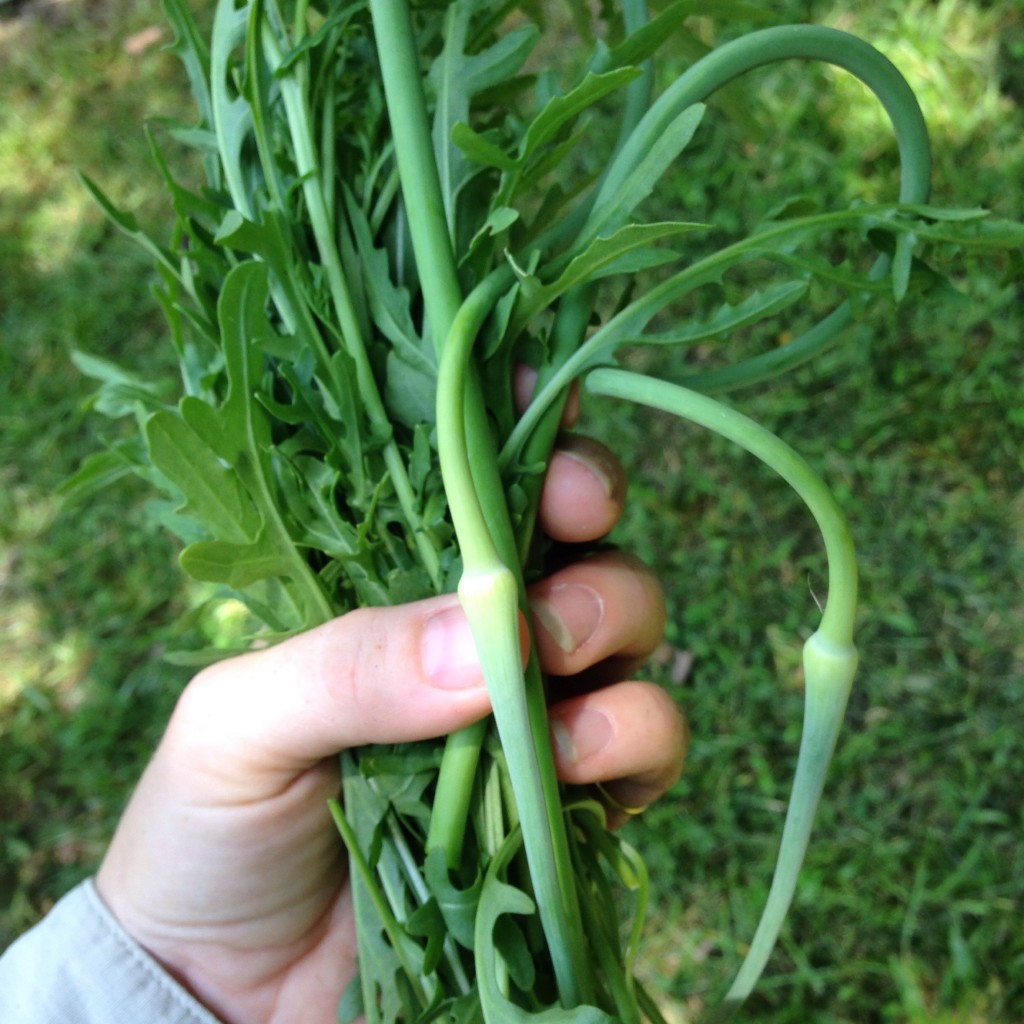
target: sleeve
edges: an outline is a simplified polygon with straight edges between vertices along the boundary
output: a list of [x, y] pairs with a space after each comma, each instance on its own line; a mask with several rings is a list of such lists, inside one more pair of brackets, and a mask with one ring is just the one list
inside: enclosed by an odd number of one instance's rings
[[122, 928], [99, 896], [90, 879], [69, 892], [41, 922], [11, 945], [0, 957], [0, 1020], [5, 1024], [219, 1024], [218, 1020], [164, 971]]

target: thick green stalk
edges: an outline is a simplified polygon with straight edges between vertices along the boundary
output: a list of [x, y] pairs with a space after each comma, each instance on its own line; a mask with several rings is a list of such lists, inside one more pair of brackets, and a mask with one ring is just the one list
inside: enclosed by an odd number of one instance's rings
[[406, 0], [371, 0], [370, 7], [398, 166], [423, 298], [436, 349], [440, 351], [462, 300], [423, 93], [419, 53]]
[[843, 719], [857, 663], [853, 634], [857, 592], [857, 573], [854, 549], [845, 517], [825, 484], [799, 455], [773, 434], [746, 417], [708, 397], [679, 386], [619, 370], [603, 369], [592, 372], [586, 382], [589, 392], [631, 400], [689, 419], [734, 441], [769, 465], [797, 491], [812, 513], [823, 536], [829, 568], [828, 598], [819, 628], [807, 641], [803, 653], [806, 695], [803, 733], [780, 849], [768, 899], [748, 954], [724, 1002], [708, 1019], [716, 1024], [729, 1018], [748, 996], [763, 971], [791, 904], [828, 768]]
[[[459, 588], [484, 663], [497, 727], [508, 759], [543, 926], [555, 968], [561, 1000], [566, 1007], [586, 1002], [590, 994], [580, 918], [548, 732], [543, 687], [535, 657], [523, 674], [518, 625], [522, 586], [514, 539], [478, 376], [471, 364], [472, 345], [493, 305], [511, 283], [507, 267], [496, 271], [462, 304], [422, 91], [417, 49], [405, 0], [372, 0], [371, 8], [399, 170], [427, 315], [441, 358], [437, 400], [439, 449], [443, 476], [465, 569]], [[427, 844], [443, 844], [449, 864], [457, 862], [477, 749], [483, 737], [480, 729], [449, 738], [442, 765]]]
[[[420, 63], [409, 9], [405, 0], [374, 0], [370, 5], [402, 192], [427, 317], [438, 355], [460, 308], [462, 297], [446, 219], [420, 75]], [[479, 724], [449, 736], [439, 772], [427, 841], [427, 850], [442, 846], [450, 869], [460, 861], [474, 779], [486, 728]], [[486, 533], [486, 527], [478, 524], [470, 536]]]
[[[828, 62], [853, 74], [875, 93], [889, 117], [897, 140], [901, 169], [899, 202], [909, 204], [927, 203], [931, 178], [931, 154], [927, 126], [913, 91], [895, 66], [873, 46], [851, 35], [828, 27], [808, 25], [776, 26], [748, 34], [721, 46], [699, 60], [666, 89], [632, 133], [629, 146], [621, 146], [603, 178], [592, 207], [600, 208], [603, 199], [620, 189], [633, 168], [629, 155], [648, 151], [682, 111], [709, 98], [718, 89], [753, 69], [782, 60], [803, 59]], [[720, 393], [768, 379], [810, 360], [832, 345], [854, 318], [849, 302], [844, 302], [815, 327], [782, 347], [721, 369], [696, 374], [687, 379], [687, 384], [706, 393]], [[884, 276], [891, 262], [886, 255], [878, 259], [870, 275], [874, 281]], [[625, 319], [638, 304], [650, 308], [658, 288], [621, 313]], [[563, 379], [580, 372], [578, 365], [562, 374]], [[528, 427], [520, 423], [519, 432], [525, 436]], [[507, 444], [503, 457], [516, 445]]]
[[[812, 25], [789, 25], [756, 31], [719, 47], [694, 64], [665, 93], [638, 129], [657, 134], [670, 115], [708, 97], [717, 89], [750, 70], [781, 60], [800, 59], [828, 62], [853, 74], [875, 93], [889, 117], [897, 140], [901, 165], [900, 202], [910, 204], [928, 201], [931, 184], [931, 153], [927, 127], [914, 92], [898, 70], [885, 56], [865, 41], [835, 29]], [[850, 303], [844, 302], [821, 323], [779, 350], [755, 356], [720, 371], [709, 371], [687, 379], [687, 384], [703, 391], [720, 393], [768, 379], [814, 357], [831, 345], [854, 319]], [[890, 264], [890, 258], [880, 257], [871, 273], [874, 279], [884, 276]], [[604, 186], [614, 190], [619, 177], [611, 170]]]
[[843, 720], [857, 661], [852, 643], [832, 641], [825, 633], [824, 625], [805, 642], [803, 653], [805, 681], [805, 705], [801, 745], [776, 866], [766, 904], [746, 957], [721, 1006], [708, 1017], [706, 1024], [717, 1024], [731, 1017], [751, 993], [766, 965], [793, 900], [800, 870], [805, 856], [828, 769]]
[[442, 473], [465, 567], [458, 590], [477, 643], [488, 684], [495, 719], [512, 782], [540, 916], [554, 966], [562, 1006], [568, 1008], [590, 1001], [589, 967], [557, 783], [542, 690], [526, 684], [519, 637], [520, 577], [501, 560], [480, 501], [466, 441], [466, 385], [473, 344], [487, 314], [506, 285], [502, 275], [494, 274], [473, 291], [457, 317], [444, 348], [438, 384], [438, 444]]
[[[587, 964], [549, 737], [541, 682], [534, 663], [529, 686], [522, 667], [518, 625], [521, 584], [501, 478], [497, 471], [479, 380], [470, 365], [471, 348], [487, 315], [508, 284], [506, 270], [495, 272], [462, 304], [422, 91], [418, 53], [406, 0], [370, 0], [401, 182], [427, 315], [441, 358], [437, 399], [439, 449], [442, 473], [465, 569], [458, 588], [483, 660], [496, 721], [510, 769], [541, 917], [556, 972], [561, 1000], [566, 1007], [588, 1001]], [[458, 767], [443, 769], [435, 804], [443, 818], [431, 823], [430, 839], [444, 843], [449, 864], [458, 856], [453, 847], [464, 829], [464, 798], [452, 804], [463, 819], [453, 818], [448, 809], [449, 783], [464, 794], [473, 777], [466, 774], [480, 731], [451, 738], [444, 756], [457, 759]], [[471, 462], [467, 446], [467, 419], [473, 434], [474, 456]]]
[[[407, 0], [371, 0], [370, 6], [402, 189], [426, 312], [436, 351], [440, 354], [462, 304], [462, 295], [423, 91], [418, 51]], [[471, 445], [470, 455], [476, 490], [500, 556], [506, 565], [515, 567], [515, 544], [485, 403], [475, 369], [467, 363], [467, 404], [465, 413]], [[492, 274], [488, 284], [477, 295], [489, 295], [491, 306], [512, 281], [507, 267], [502, 266]]]
[[[690, 67], [666, 89], [635, 130], [653, 143], [681, 111], [710, 97], [716, 90], [751, 70], [780, 60], [801, 59], [827, 62], [851, 72], [877, 95], [892, 122], [899, 148], [902, 173], [900, 202], [919, 203], [927, 201], [930, 178], [930, 146], [925, 122], [912, 89], [892, 63], [874, 47], [859, 38], [835, 29], [812, 25], [788, 25], [764, 29], [744, 35], [713, 50]], [[614, 194], [631, 169], [618, 160], [611, 165], [602, 183], [601, 193]]]
[[425, 846], [428, 852], [439, 846], [445, 850], [446, 863], [451, 871], [459, 866], [462, 852], [476, 773], [488, 723], [485, 719], [451, 734], [447, 738], [437, 779]]
[[[428, 322], [439, 356], [463, 301], [446, 214], [421, 79], [418, 50], [407, 0], [371, 0], [370, 9], [378, 42], [378, 53], [402, 190]], [[514, 542], [483, 395], [475, 371], [467, 364], [467, 432], [471, 440], [471, 459], [476, 489], [486, 515], [490, 533], [505, 564], [514, 566]], [[479, 295], [489, 295], [491, 306], [512, 280], [506, 267], [500, 267]]]
[[699, 424], [733, 441], [763, 461], [793, 487], [808, 507], [821, 530], [829, 566], [829, 596], [823, 615], [820, 630], [830, 642], [837, 644], [849, 643], [852, 637], [857, 597], [857, 571], [855, 553], [845, 515], [826, 485], [803, 458], [767, 429], [718, 401], [679, 385], [618, 369], [604, 368], [591, 372], [586, 380], [586, 389], [595, 394], [622, 398], [666, 411]]
[[[569, 291], [560, 302], [552, 328], [550, 345], [551, 349], [550, 358], [539, 370], [534, 393], [542, 391], [556, 371], [579, 347], [585, 337], [596, 295], [596, 288], [592, 285], [584, 285]], [[547, 465], [560, 428], [562, 415], [569, 392], [567, 385], [554, 400], [549, 403], [524, 442], [521, 458], [523, 466]], [[530, 556], [544, 476], [539, 472], [525, 478], [522, 485], [526, 494], [526, 508], [518, 525], [517, 547], [520, 564], [526, 565]]]

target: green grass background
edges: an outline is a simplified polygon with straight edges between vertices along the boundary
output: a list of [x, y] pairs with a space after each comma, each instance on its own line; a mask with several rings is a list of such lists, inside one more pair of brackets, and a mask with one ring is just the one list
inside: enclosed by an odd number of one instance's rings
[[[781, 434], [827, 476], [849, 513], [862, 561], [861, 669], [798, 899], [780, 946], [744, 1019], [780, 1022], [1015, 1022], [1024, 1020], [1024, 600], [1024, 372], [1021, 282], [1007, 256], [964, 261], [951, 255], [943, 265], [965, 298], [955, 304], [932, 298], [867, 318], [821, 363], [733, 402]], [[187, 675], [162, 659], [180, 640], [175, 624], [194, 599], [175, 566], [173, 545], [143, 525], [144, 489], [125, 485], [62, 512], [56, 487], [118, 427], [87, 411], [90, 388], [68, 359], [73, 347], [147, 368], [171, 362], [144, 257], [103, 222], [73, 175], [82, 168], [149, 225], [167, 217], [140, 125], [150, 116], [186, 114], [190, 109], [179, 65], [157, 45], [138, 46], [136, 33], [163, 24], [157, 6], [126, 0], [81, 4], [67, 0], [2, 1], [0, 15], [0, 948], [37, 919], [69, 886], [93, 870], [124, 801]], [[651, 867], [656, 892], [643, 970], [675, 1021], [684, 1022], [725, 987], [753, 930], [773, 862], [800, 725], [799, 641], [813, 628], [824, 566], [811, 522], [796, 500], [751, 459], [717, 440], [657, 416], [589, 409], [587, 427], [609, 438], [631, 469], [630, 509], [615, 539], [657, 565], [669, 591], [673, 624], [652, 670], [688, 709], [694, 736], [687, 775], [670, 796], [628, 829]], [[836, 25], [867, 37], [895, 60], [919, 92], [936, 144], [936, 198], [1024, 216], [1024, 14], [1015, 0], [886, 0], [868, 5], [794, 1], [768, 5], [792, 18]], [[736, 233], [787, 195], [809, 193], [843, 203], [892, 195], [892, 145], [881, 113], [860, 88], [841, 74], [795, 66], [758, 73], [750, 107], [764, 131], [756, 137], [713, 115], [660, 200], [664, 212]], [[637, 355], [630, 361], [671, 375], [679, 358]], [[828, 307], [816, 296], [803, 317]]]

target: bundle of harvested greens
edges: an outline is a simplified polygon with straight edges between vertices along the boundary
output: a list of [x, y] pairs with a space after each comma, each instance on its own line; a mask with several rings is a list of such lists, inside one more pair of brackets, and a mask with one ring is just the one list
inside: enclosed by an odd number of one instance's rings
[[[177, 215], [169, 243], [154, 241], [87, 181], [112, 221], [150, 250], [182, 378], [173, 403], [135, 371], [82, 363], [103, 379], [101, 410], [138, 416], [141, 431], [84, 466], [70, 490], [137, 471], [166, 494], [154, 513], [184, 540], [183, 570], [249, 607], [263, 644], [303, 631], [357, 606], [391, 604], [458, 589], [474, 628], [494, 707], [493, 717], [444, 741], [345, 753], [343, 798], [332, 810], [349, 852], [360, 941], [359, 974], [338, 1012], [379, 1024], [445, 1019], [510, 1024], [532, 1018], [587, 1022], [663, 1019], [634, 977], [647, 889], [642, 859], [606, 829], [602, 803], [558, 784], [547, 730], [545, 684], [534, 655], [523, 672], [519, 628], [525, 582], [543, 573], [545, 548], [534, 531], [540, 487], [570, 385], [667, 409], [730, 437], [773, 467], [800, 492], [823, 531], [830, 587], [820, 627], [805, 645], [807, 710], [796, 779], [769, 902], [747, 958], [717, 1017], [722, 1020], [743, 1001], [759, 977], [789, 906], [854, 672], [856, 569], [844, 515], [808, 465], [771, 434], [710, 396], [783, 373], [830, 347], [868, 299], [905, 296], [917, 274], [916, 248], [926, 244], [1019, 244], [1017, 228], [987, 222], [981, 212], [929, 207], [929, 142], [915, 97], [896, 69], [870, 45], [835, 30], [806, 26], [767, 27], [707, 53], [654, 99], [650, 58], [695, 15], [753, 14], [744, 3], [674, 2], [650, 20], [641, 0], [601, 5], [600, 34], [575, 10], [591, 50], [559, 75], [532, 65], [546, 15], [541, 3], [302, 0], [219, 0], [208, 38], [182, 0], [164, 0], [198, 105], [199, 123], [168, 130], [202, 155], [207, 184], [191, 189], [176, 178], [154, 134], [152, 151]], [[753, 68], [790, 57], [832, 62], [862, 79], [885, 106], [898, 140], [903, 179], [898, 202], [835, 211], [783, 205], [779, 217], [697, 261], [675, 248], [704, 224], [639, 221], [636, 213], [695, 135], [712, 93]], [[616, 350], [627, 344], [694, 346], [796, 309], [815, 282], [842, 294], [844, 302], [813, 330], [770, 352], [669, 384], [616, 369]], [[813, 254], [814, 241], [840, 233], [878, 254], [860, 273]], [[678, 323], [688, 295], [724, 286], [730, 299], [710, 317]], [[511, 382], [518, 363], [537, 369], [536, 395], [518, 417]], [[782, 272], [755, 289], [730, 276], [757, 263]], [[617, 122], [603, 152], [587, 115]]]

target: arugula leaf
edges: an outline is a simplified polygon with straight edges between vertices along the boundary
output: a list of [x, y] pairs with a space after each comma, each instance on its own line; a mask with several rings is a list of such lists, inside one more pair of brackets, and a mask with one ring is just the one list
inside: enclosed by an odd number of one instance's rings
[[[533, 287], [523, 292], [523, 308], [518, 316], [520, 326], [539, 311], [548, 307], [569, 289], [585, 282], [597, 280], [610, 274], [629, 270], [629, 264], [624, 262], [624, 258], [645, 248], [653, 242], [707, 228], [705, 224], [666, 222], [641, 225], [628, 225], [616, 230], [610, 237], [597, 237], [578, 255], [573, 258], [558, 277], [549, 284], [536, 283]], [[650, 262], [646, 250], [642, 258], [645, 264]]]
[[238, 545], [250, 544], [256, 539], [262, 525], [259, 514], [240, 480], [180, 415], [162, 410], [152, 415], [145, 424], [145, 434], [151, 460], [185, 498], [184, 510], [224, 541]]
[[467, 53], [473, 17], [491, 6], [483, 0], [456, 0], [449, 7], [443, 28], [444, 46], [429, 70], [429, 80], [435, 90], [436, 100], [432, 129], [433, 142], [451, 237], [456, 240], [461, 237], [457, 214], [457, 206], [460, 193], [476, 171], [468, 165], [466, 150], [454, 140], [457, 130], [467, 128], [473, 98], [483, 90], [505, 83], [519, 72], [540, 38], [539, 30], [532, 24], [522, 25], [502, 37], [481, 52]]

